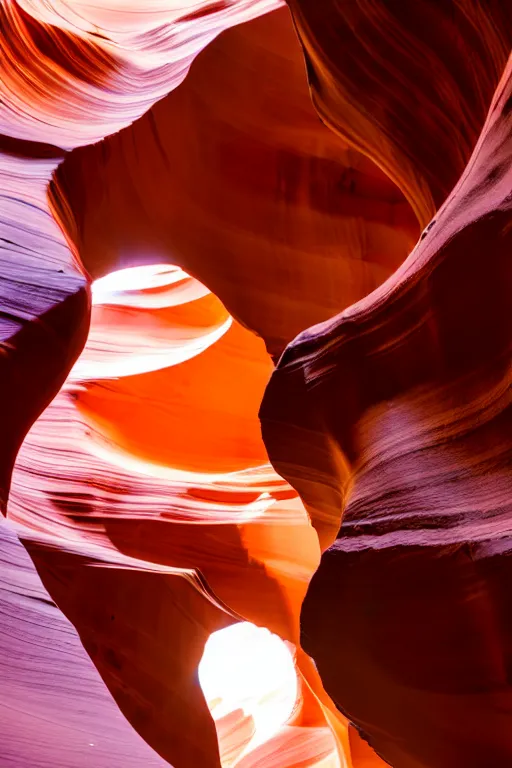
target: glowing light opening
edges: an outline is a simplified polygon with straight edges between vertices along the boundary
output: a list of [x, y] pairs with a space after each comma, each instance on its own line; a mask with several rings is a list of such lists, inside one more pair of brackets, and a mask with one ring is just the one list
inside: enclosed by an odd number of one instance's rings
[[244, 622], [213, 633], [208, 640], [199, 667], [199, 681], [215, 722], [238, 709], [243, 709], [244, 715], [253, 717], [255, 733], [238, 759], [275, 735], [293, 714], [299, 695], [297, 676], [291, 646], [266, 629]]
[[155, 264], [135, 267], [129, 267], [114, 271], [94, 281], [92, 288], [93, 303], [102, 303], [108, 299], [112, 300], [112, 294], [134, 291], [139, 292], [143, 290], [159, 288], [175, 284], [188, 278], [190, 276], [180, 268], [173, 265]]

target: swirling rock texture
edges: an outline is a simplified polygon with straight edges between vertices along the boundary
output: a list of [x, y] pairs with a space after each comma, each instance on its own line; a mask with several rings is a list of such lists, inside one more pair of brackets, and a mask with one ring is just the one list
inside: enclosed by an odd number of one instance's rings
[[392, 0], [357, 0], [347, 4], [333, 0], [318, 4], [313, 0], [290, 0], [289, 4], [303, 44], [314, 103], [325, 122], [354, 146], [373, 159], [401, 189], [415, 212], [422, 227], [426, 226], [459, 179], [480, 133], [495, 89], [510, 51], [512, 14], [508, 5], [498, 0], [419, 0], [413, 4]]
[[[0, 718], [2, 766], [172, 765], [176, 768], [378, 768], [386, 763], [402, 768], [502, 767], [511, 762], [507, 528], [510, 511], [510, 258], [507, 252], [511, 179], [510, 63], [499, 83], [511, 45], [512, 11], [501, 0], [324, 2], [257, 0], [225, 2], [80, 2], [2, 0], [2, 248], [1, 299], [3, 432], [0, 450], [0, 502], [44, 585], [43, 589], [11, 530], [2, 533], [2, 605], [8, 684], [0, 694], [2, 712], [22, 711], [23, 736], [11, 716]], [[262, 648], [280, 667], [264, 678]], [[244, 672], [260, 664], [253, 692]], [[95, 670], [54, 602], [74, 627]]]
[[405, 258], [418, 234], [417, 223], [401, 191], [370, 161], [341, 141], [318, 120], [309, 97], [303, 59], [286, 8], [226, 32], [202, 52], [184, 83], [131, 127], [104, 142], [72, 153], [61, 166], [51, 191], [65, 226], [78, 244], [82, 261], [94, 278], [133, 263], [168, 262], [179, 265], [208, 285], [236, 318], [263, 337], [271, 354], [277, 357], [292, 338], [310, 324], [326, 319], [376, 288]]
[[475, 150], [458, 184], [425, 230], [409, 258], [382, 287], [334, 319], [305, 331], [288, 347], [267, 390], [261, 413], [265, 439], [275, 466], [300, 492], [327, 543], [335, 535], [310, 585], [302, 610], [302, 646], [315, 660], [327, 692], [380, 755], [393, 766], [503, 766], [512, 763], [512, 690], [510, 678], [510, 523], [512, 511], [512, 435], [511, 422], [512, 272], [510, 239], [512, 216], [512, 63], [509, 59]]

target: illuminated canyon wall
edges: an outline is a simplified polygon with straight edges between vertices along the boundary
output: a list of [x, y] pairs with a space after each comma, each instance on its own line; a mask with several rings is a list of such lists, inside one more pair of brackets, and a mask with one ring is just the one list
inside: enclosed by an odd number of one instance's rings
[[0, 315], [3, 428], [0, 444], [0, 502], [6, 521], [0, 531], [0, 644], [5, 685], [0, 686], [0, 767], [339, 768], [503, 768], [512, 763], [510, 537], [512, 494], [511, 354], [512, 284], [512, 9], [500, 0], [355, 0], [180, 2], [2, 0], [1, 227]]

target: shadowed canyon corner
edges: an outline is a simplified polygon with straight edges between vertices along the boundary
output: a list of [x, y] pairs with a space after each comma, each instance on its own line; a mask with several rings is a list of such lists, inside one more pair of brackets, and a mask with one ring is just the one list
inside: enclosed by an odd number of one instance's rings
[[128, 0], [0, 0], [1, 81], [0, 130], [0, 670], [0, 768], [511, 768], [512, 748], [512, 4], [504, 0]]

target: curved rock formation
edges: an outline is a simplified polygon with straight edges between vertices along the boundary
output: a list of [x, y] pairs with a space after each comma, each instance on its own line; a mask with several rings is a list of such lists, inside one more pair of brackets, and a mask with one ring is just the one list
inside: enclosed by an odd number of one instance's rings
[[[269, 468], [259, 433], [256, 410], [272, 365], [261, 344], [231, 319], [218, 300], [179, 270], [164, 268], [137, 274], [135, 286], [122, 275], [96, 284], [88, 346], [61, 393], [32, 429], [18, 459], [8, 513], [50, 593], [78, 629], [82, 641], [120, 707], [148, 743], [176, 767], [219, 765], [218, 736], [197, 681], [197, 665], [210, 632], [243, 617], [258, 621], [298, 643], [298, 612], [306, 584], [318, 561], [317, 541], [295, 493]], [[234, 7], [214, 6], [189, 14], [145, 7], [123, 19], [117, 8], [99, 8], [7, 2], [2, 6], [5, 62], [3, 124], [5, 133], [2, 220], [6, 228], [3, 309], [5, 375], [2, 380], [4, 401], [20, 403], [6, 414], [3, 450], [4, 510], [13, 460], [26, 431], [62, 383], [85, 341], [90, 313], [89, 291], [71, 226], [63, 237], [51, 213], [60, 221], [72, 222], [60, 199], [46, 199], [50, 178], [66, 149], [92, 141], [129, 123], [183, 78], [195, 54], [223, 28], [273, 8], [271, 3], [241, 3]], [[294, 742], [313, 765], [317, 762], [312, 736], [337, 764], [333, 739], [322, 708], [304, 680], [302, 702], [297, 702]], [[128, 419], [139, 410], [139, 428], [107, 408], [109, 385], [117, 403], [132, 398]], [[181, 396], [196, 413], [197, 432], [209, 433], [209, 453], [183, 420]], [[167, 416], [161, 421], [156, 403], [144, 416], [143, 401], [158, 394]], [[224, 414], [232, 422], [224, 447], [217, 430]], [[175, 387], [176, 405], [163, 405], [163, 391]], [[178, 438], [183, 446], [187, 437], [191, 448], [183, 454], [176, 450]], [[151, 434], [144, 429], [153, 420]]]
[[0, 284], [1, 392], [3, 402], [17, 405], [6, 408], [2, 418], [3, 431], [0, 446], [0, 507], [5, 515], [12, 470], [16, 455], [27, 431], [56, 393], [86, 340], [89, 319], [90, 303], [87, 284], [78, 267], [46, 205], [46, 187], [58, 160], [58, 153], [43, 145], [30, 144], [23, 150], [29, 157], [19, 157], [20, 145], [6, 140], [0, 162], [2, 238], [0, 256], [2, 275]]
[[67, 150], [100, 140], [128, 125], [147, 111], [150, 106], [182, 82], [197, 54], [225, 29], [257, 17], [279, 7], [281, 0], [236, 0], [228, 5], [207, 0], [183, 0], [166, 3], [156, 0], [147, 2], [111, 0], [95, 4], [82, 0], [71, 5], [61, 0], [4, 0], [1, 7], [2, 46], [4, 67], [2, 89], [4, 103], [1, 115], [1, 133], [19, 140], [43, 142]]
[[422, 227], [426, 226], [459, 179], [480, 133], [494, 92], [512, 46], [512, 13], [508, 5], [500, 0], [415, 0], [414, 4], [393, 0], [356, 0], [346, 3], [330, 0], [320, 3], [315, 0], [288, 0], [305, 54], [314, 103], [324, 121], [346, 141], [376, 162], [401, 189], [413, 208]]
[[[417, 0], [358, 0], [348, 3], [289, 0], [306, 65], [287, 9], [277, 0], [180, 1], [5, 0], [0, 4], [2, 71], [0, 163], [2, 241], [0, 299], [2, 435], [0, 446], [0, 504], [30, 555], [47, 590], [76, 629], [106, 688], [79, 659], [72, 662], [66, 678], [89, 686], [81, 723], [76, 698], [65, 691], [44, 736], [33, 723], [57, 697], [50, 676], [37, 677], [37, 694], [23, 717], [28, 737], [0, 736], [2, 758], [20, 768], [83, 765], [96, 741], [67, 742], [53, 760], [48, 744], [70, 724], [79, 734], [109, 732], [110, 746], [96, 750], [96, 767], [147, 759], [142, 750], [128, 754], [106, 689], [147, 744], [175, 768], [383, 768], [383, 759], [400, 768], [503, 768], [510, 760], [509, 642], [507, 521], [510, 515], [510, 292], [509, 225], [510, 85], [506, 74], [471, 164], [403, 267], [420, 232], [444, 201], [469, 159], [512, 43], [512, 14], [501, 0]], [[256, 703], [218, 693], [206, 700], [197, 675], [206, 641], [244, 621], [272, 631], [295, 671], [284, 685], [272, 681]], [[11, 612], [14, 598], [29, 601], [6, 629], [34, 624], [34, 658], [14, 666], [0, 704], [17, 706], [27, 691], [27, 669], [62, 663], [63, 618], [2, 535], [0, 598]], [[287, 349], [267, 390], [262, 409], [264, 436], [277, 472], [269, 463], [256, 415], [275, 360], [298, 332], [319, 322]], [[266, 731], [260, 717], [282, 693], [288, 707]], [[334, 541], [313, 579], [304, 604], [301, 642], [299, 611], [322, 551]]]
[[[216, 297], [178, 268], [148, 267], [111, 276], [94, 286], [90, 340], [62, 390], [28, 434], [17, 460], [8, 512], [32, 558], [47, 589], [77, 629], [86, 648], [123, 712], [151, 746], [175, 766], [218, 765], [216, 732], [197, 682], [196, 670], [208, 635], [241, 617], [267, 627], [293, 643], [298, 643], [298, 616], [306, 586], [318, 562], [318, 543], [294, 492], [269, 467], [258, 427], [257, 409], [272, 366], [261, 341], [232, 321]], [[145, 328], [145, 349], [127, 356], [126, 343], [112, 315]], [[139, 363], [143, 373], [133, 373]]]
[[149, 747], [124, 718], [85, 652], [75, 631], [42, 587], [28, 554], [7, 525], [0, 523], [0, 612], [1, 620], [0, 647], [2, 684], [0, 688], [0, 731], [2, 764], [19, 768], [41, 768], [50, 765], [54, 768], [134, 768], [167, 768], [168, 764]]
[[512, 431], [511, 427], [512, 293], [512, 58], [500, 82], [480, 138], [461, 180], [423, 233], [411, 256], [382, 287], [332, 320], [305, 331], [286, 350], [266, 392], [261, 411], [264, 437], [274, 466], [299, 491], [326, 546], [331, 542], [311, 583], [302, 610], [302, 648], [314, 658], [327, 692], [382, 757], [396, 768], [436, 768], [502, 766], [512, 761], [512, 688], [510, 682], [510, 522], [512, 511]]
[[178, 264], [206, 284], [237, 319], [263, 337], [271, 354], [277, 358], [287, 343], [304, 328], [329, 317], [372, 291], [405, 259], [419, 232], [412, 210], [397, 187], [372, 162], [340, 140], [319, 121], [310, 100], [302, 55], [286, 8], [225, 32], [198, 56], [185, 81], [136, 123], [100, 144], [71, 153], [59, 169], [52, 190], [63, 221], [78, 247], [84, 264], [94, 278], [126, 266], [162, 262]]

